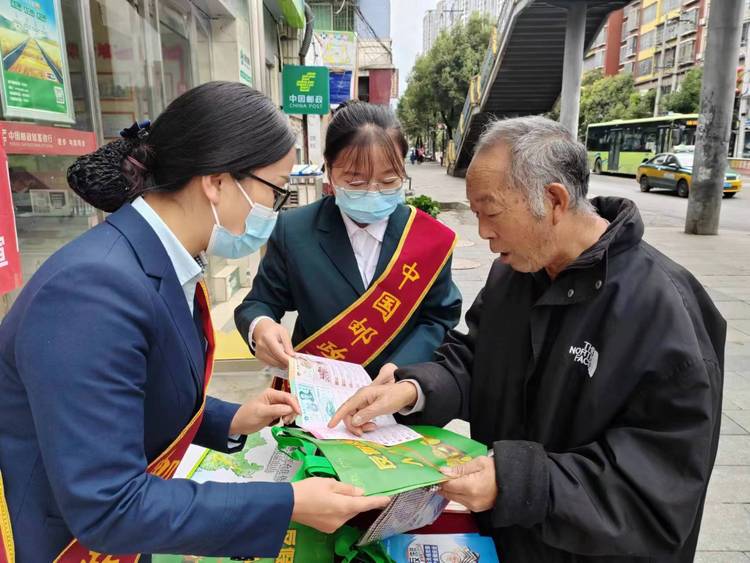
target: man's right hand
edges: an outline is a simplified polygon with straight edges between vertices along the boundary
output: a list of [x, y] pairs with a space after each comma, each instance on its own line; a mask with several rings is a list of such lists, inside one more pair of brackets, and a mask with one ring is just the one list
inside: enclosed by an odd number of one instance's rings
[[295, 355], [289, 334], [286, 328], [271, 319], [261, 319], [254, 328], [253, 334], [250, 335], [255, 344], [255, 357], [262, 362], [268, 365], [281, 369], [288, 369], [289, 359]]
[[353, 517], [362, 512], [384, 508], [389, 502], [391, 498], [382, 496], [370, 497], [365, 497], [362, 490], [351, 485], [339, 482], [333, 479], [315, 477], [292, 483], [294, 494], [294, 506], [291, 519], [296, 522], [311, 527], [328, 534], [333, 533]]
[[417, 388], [413, 383], [407, 381], [397, 383], [383, 384], [372, 384], [359, 390], [339, 408], [330, 421], [328, 427], [333, 428], [343, 421], [349, 431], [359, 436], [376, 428], [371, 421], [378, 416], [395, 413], [416, 403], [418, 397]]

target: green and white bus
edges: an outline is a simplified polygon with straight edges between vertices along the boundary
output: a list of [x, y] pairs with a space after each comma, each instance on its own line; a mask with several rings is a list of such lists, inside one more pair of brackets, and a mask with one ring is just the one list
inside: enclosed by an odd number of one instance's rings
[[659, 153], [672, 152], [676, 146], [694, 145], [699, 114], [673, 114], [654, 118], [648, 118], [628, 120], [616, 120], [608, 122], [590, 124], [587, 130], [586, 142], [589, 166], [594, 173], [611, 172], [620, 174], [635, 175], [638, 167], [644, 159], [650, 158]]

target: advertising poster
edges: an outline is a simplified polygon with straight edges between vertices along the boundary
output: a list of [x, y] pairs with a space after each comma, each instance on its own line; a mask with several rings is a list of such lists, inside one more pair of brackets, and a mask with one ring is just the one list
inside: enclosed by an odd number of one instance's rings
[[0, 81], [2, 85], [2, 104], [5, 117], [17, 117], [56, 122], [74, 122], [69, 76], [60, 10], [59, 0], [0, 0], [0, 54], [2, 61], [0, 68]]

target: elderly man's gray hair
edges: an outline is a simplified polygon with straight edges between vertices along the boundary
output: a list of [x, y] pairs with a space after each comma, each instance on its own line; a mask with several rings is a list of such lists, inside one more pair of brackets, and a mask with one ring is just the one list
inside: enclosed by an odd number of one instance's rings
[[541, 219], [545, 214], [545, 187], [551, 183], [560, 183], [566, 188], [570, 196], [570, 208], [590, 213], [593, 209], [587, 198], [589, 172], [585, 147], [572, 136], [570, 132], [559, 123], [540, 116], [529, 116], [492, 121], [486, 126], [475, 147], [475, 154], [498, 145], [506, 145], [511, 152], [510, 161], [509, 180], [512, 187], [523, 192], [527, 199], [532, 213]]

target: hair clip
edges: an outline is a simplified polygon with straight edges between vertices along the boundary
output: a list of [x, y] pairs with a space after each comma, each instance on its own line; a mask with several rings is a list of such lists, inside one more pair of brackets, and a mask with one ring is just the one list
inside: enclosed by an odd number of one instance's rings
[[131, 126], [120, 131], [120, 136], [127, 139], [132, 139], [145, 140], [148, 136], [151, 123], [149, 120], [143, 120], [140, 122], [134, 122]]

